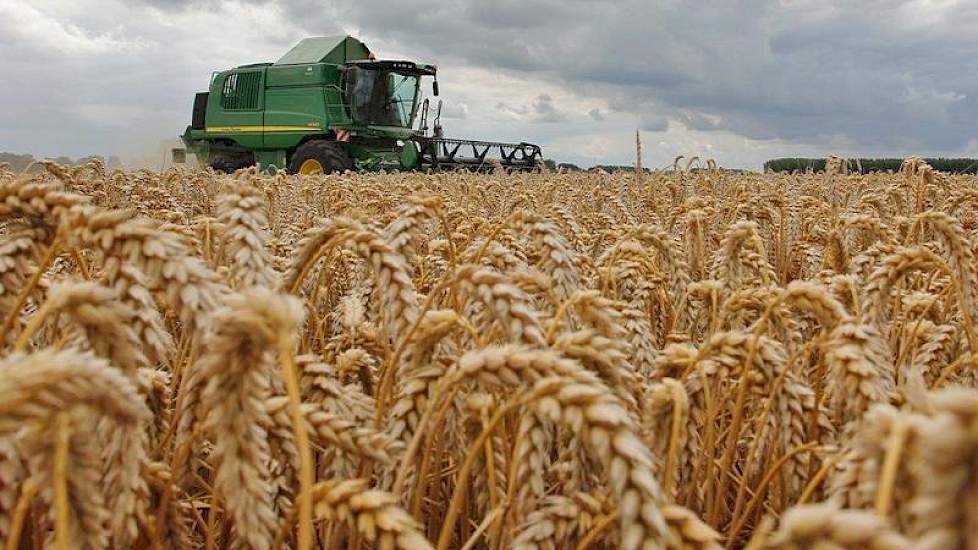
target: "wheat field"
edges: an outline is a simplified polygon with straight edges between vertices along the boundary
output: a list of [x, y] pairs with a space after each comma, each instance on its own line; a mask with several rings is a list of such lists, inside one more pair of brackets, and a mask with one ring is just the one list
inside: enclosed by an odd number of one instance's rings
[[900, 174], [848, 175], [836, 164], [819, 174], [738, 174], [717, 170], [588, 174], [351, 174], [302, 178], [174, 169], [163, 173], [107, 171], [96, 161], [73, 169], [46, 162], [40, 175], [0, 170], [0, 333], [0, 546], [6, 548], [302, 549], [317, 548], [929, 549], [978, 549], [978, 393], [975, 334], [978, 179], [940, 174], [918, 159], [907, 159]]

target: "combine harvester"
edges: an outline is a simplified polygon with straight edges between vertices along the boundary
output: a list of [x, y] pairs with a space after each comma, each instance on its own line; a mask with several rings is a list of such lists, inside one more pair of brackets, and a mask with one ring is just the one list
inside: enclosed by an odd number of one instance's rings
[[[438, 96], [436, 67], [408, 61], [377, 60], [362, 41], [349, 37], [306, 37], [276, 62], [245, 65], [212, 74], [209, 91], [195, 94], [192, 121], [181, 138], [187, 148], [201, 163], [226, 173], [257, 164], [264, 170], [286, 169], [291, 174], [337, 173], [346, 170], [490, 170], [497, 162], [510, 171], [531, 171], [542, 161], [540, 146], [527, 143], [504, 143], [444, 138], [440, 124], [441, 100], [437, 104], [432, 131], [428, 128], [429, 99], [419, 103], [421, 77], [432, 77], [432, 94]], [[174, 149], [174, 160], [182, 160], [184, 150]], [[419, 111], [418, 129], [413, 128]]]

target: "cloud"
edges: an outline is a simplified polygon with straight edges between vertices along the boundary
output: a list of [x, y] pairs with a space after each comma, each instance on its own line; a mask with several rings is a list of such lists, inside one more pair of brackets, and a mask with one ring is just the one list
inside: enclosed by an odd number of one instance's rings
[[662, 132], [668, 129], [669, 125], [668, 119], [666, 117], [658, 115], [644, 115], [639, 122], [639, 130], [651, 132]]
[[132, 49], [139, 49], [143, 46], [136, 40], [128, 40], [121, 38], [114, 32], [105, 32], [99, 33], [89, 32], [72, 23], [63, 21], [27, 3], [15, 2], [0, 4], [0, 43], [15, 44], [29, 44], [35, 53], [72, 57], [105, 54], [125, 48]]
[[540, 123], [553, 123], [566, 122], [569, 118], [559, 110], [554, 104], [552, 97], [547, 94], [539, 94], [533, 101], [531, 107], [533, 115], [532, 121]]
[[[978, 5], [970, 3], [879, 0], [856, 4], [843, 0], [784, 2], [775, 0], [705, 1], [692, 10], [688, 3], [627, 0], [618, 2], [570, 1], [555, 9], [551, 2], [523, 2], [502, 21], [493, 19], [467, 1], [438, 6], [435, 17], [452, 23], [432, 28], [427, 20], [416, 28], [409, 19], [396, 26], [374, 21], [374, 14], [395, 3], [339, 1], [341, 14], [367, 32], [431, 55], [562, 82], [568, 89], [602, 96], [638, 114], [674, 116], [698, 131], [728, 128], [750, 139], [786, 139], [824, 145], [840, 134], [850, 137], [855, 145], [869, 150], [918, 148], [952, 149], [964, 146], [973, 133], [970, 122], [978, 116]], [[421, 31], [428, 33], [423, 44], [418, 41]], [[530, 21], [532, 25], [517, 24], [514, 18]]]
[[[180, 12], [191, 10], [198, 12], [202, 10], [207, 11], [221, 11], [223, 5], [227, 3], [226, 0], [132, 0], [133, 3], [157, 9], [169, 13]], [[259, 5], [267, 2], [267, 0], [235, 0], [236, 3]]]
[[569, 118], [562, 110], [557, 107], [552, 96], [547, 93], [541, 93], [532, 98], [528, 105], [514, 106], [504, 101], [497, 102], [495, 106], [496, 110], [505, 116], [515, 121], [522, 121], [537, 124], [551, 124], [569, 122]]
[[725, 125], [722, 117], [715, 115], [693, 111], [687, 111], [679, 114], [677, 118], [684, 126], [690, 129], [702, 131], [710, 131], [724, 129]]
[[[442, 109], [442, 118], [448, 119], [463, 120], [468, 118], [469, 108], [466, 103], [444, 103]], [[433, 109], [438, 110], [436, 105]]]

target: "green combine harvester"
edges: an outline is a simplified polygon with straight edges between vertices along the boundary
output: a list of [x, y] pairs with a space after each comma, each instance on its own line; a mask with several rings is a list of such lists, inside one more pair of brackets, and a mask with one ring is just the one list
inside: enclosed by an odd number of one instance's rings
[[[432, 131], [428, 128], [429, 100], [419, 101], [422, 77], [432, 77], [432, 94], [438, 96], [436, 67], [408, 61], [377, 60], [362, 42], [350, 36], [305, 38], [275, 63], [258, 63], [213, 73], [208, 92], [195, 94], [191, 124], [181, 137], [186, 147], [201, 163], [227, 173], [256, 164], [262, 169], [272, 171], [284, 168], [291, 174], [337, 173], [346, 170], [490, 170], [498, 163], [511, 172], [533, 170], [542, 161], [540, 146], [528, 143], [505, 143], [444, 138], [440, 122], [441, 102], [436, 105]], [[173, 150], [174, 161], [182, 160], [184, 150]]]

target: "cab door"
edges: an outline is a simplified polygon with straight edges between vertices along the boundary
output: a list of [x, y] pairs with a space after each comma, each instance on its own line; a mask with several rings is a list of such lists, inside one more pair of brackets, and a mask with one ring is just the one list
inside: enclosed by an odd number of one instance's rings
[[262, 147], [264, 131], [263, 121], [265, 68], [250, 68], [223, 73], [223, 80], [219, 75], [217, 84], [220, 88], [218, 112], [207, 120], [207, 132], [227, 135], [245, 147], [258, 149]]

